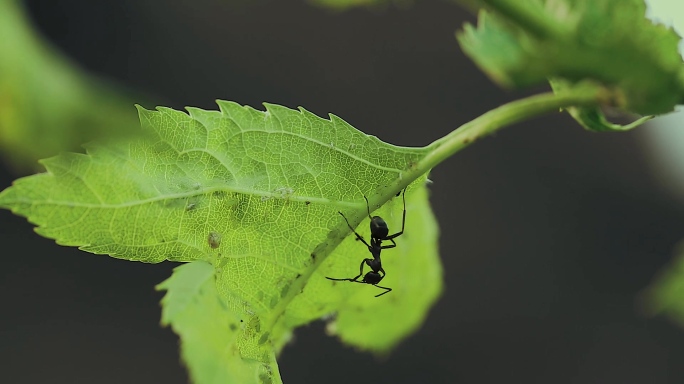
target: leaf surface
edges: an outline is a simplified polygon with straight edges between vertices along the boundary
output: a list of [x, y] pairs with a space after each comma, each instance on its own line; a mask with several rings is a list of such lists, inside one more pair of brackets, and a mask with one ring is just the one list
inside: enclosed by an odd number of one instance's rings
[[167, 294], [162, 301], [162, 325], [170, 325], [181, 338], [182, 358], [191, 369], [190, 373], [193, 382], [198, 383], [281, 383], [273, 351], [264, 351], [263, 362], [243, 360], [235, 342], [245, 326], [233, 312], [227, 310], [216, 290], [214, 269], [212, 265], [203, 261], [196, 261], [177, 267], [171, 277], [156, 287], [160, 290], [166, 290]]
[[456, 36], [463, 50], [496, 82], [506, 87], [522, 87], [543, 83], [547, 78], [554, 77], [576, 82], [589, 79], [620, 90], [624, 97], [615, 101], [621, 108], [644, 115], [665, 113], [673, 110], [674, 106], [684, 102], [684, 66], [677, 50], [679, 36], [669, 28], [654, 24], [645, 17], [645, 6], [643, 0], [561, 0], [531, 1], [485, 0], [489, 10], [480, 12], [477, 28], [467, 23]]
[[[198, 278], [196, 303], [184, 311], [172, 310], [183, 297], [170, 281], [160, 287], [169, 291], [164, 301], [165, 319], [184, 338], [193, 317], [221, 317], [227, 335], [219, 337], [239, 352], [242, 368], [235, 367], [234, 355], [204, 354], [200, 360], [185, 358], [193, 378], [212, 377], [207, 371], [224, 363], [243, 371], [256, 382], [277, 381], [263, 372], [278, 372], [273, 358], [290, 338], [294, 327], [338, 313], [329, 328], [343, 339], [363, 349], [384, 353], [419, 326], [441, 289], [441, 271], [436, 244], [437, 228], [428, 204], [424, 175], [406, 191], [407, 213], [405, 234], [397, 238], [397, 247], [383, 251], [383, 266], [388, 275], [381, 285], [394, 288], [391, 293], [375, 299], [380, 290], [370, 285], [328, 281], [325, 277], [356, 277], [361, 261], [371, 255], [363, 244], [354, 240], [339, 210], [355, 225], [364, 220], [357, 230], [368, 240], [368, 215], [364, 195], [369, 198], [371, 210], [385, 218], [392, 232], [400, 229], [403, 206], [395, 194], [411, 181], [401, 177], [426, 155], [427, 149], [396, 147], [360, 132], [334, 115], [328, 121], [303, 110], [297, 111], [267, 103], [265, 112], [220, 100], [220, 112], [188, 108], [189, 114], [161, 107], [156, 111], [139, 109], [145, 140], [89, 145], [85, 155], [67, 153], [44, 161], [47, 172], [21, 179], [0, 194], [0, 205], [24, 216], [37, 225], [36, 231], [63, 244], [124, 259], [156, 263], [166, 260], [187, 262], [201, 261], [211, 266], [216, 286], [210, 290], [206, 279]], [[202, 341], [212, 339], [204, 334], [191, 343], [183, 341], [184, 354], [202, 349]], [[234, 331], [229, 330], [234, 318], [242, 325]], [[203, 327], [217, 330], [214, 322]]]

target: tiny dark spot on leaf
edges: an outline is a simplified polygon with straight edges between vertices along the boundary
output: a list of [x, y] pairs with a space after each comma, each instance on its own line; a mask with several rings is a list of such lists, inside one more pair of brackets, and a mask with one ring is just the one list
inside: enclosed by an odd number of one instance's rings
[[467, 144], [470, 143], [471, 140], [469, 138], [465, 138], [463, 141], [463, 144]]
[[316, 259], [316, 255], [315, 253], [311, 253], [311, 259], [315, 261]]
[[305, 201], [305, 203], [307, 206], [312, 203], [309, 201]]
[[233, 323], [232, 322], [229, 326], [230, 330], [232, 331], [236, 331], [237, 327], [237, 325]]
[[295, 279], [299, 279], [297, 278], [301, 277], [301, 274], [297, 274], [295, 278]]

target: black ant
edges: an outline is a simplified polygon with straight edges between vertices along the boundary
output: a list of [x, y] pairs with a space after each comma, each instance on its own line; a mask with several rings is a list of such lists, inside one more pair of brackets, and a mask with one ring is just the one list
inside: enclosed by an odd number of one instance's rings
[[[359, 235], [349, 223], [343, 213], [337, 211], [344, 219], [350, 229], [355, 234], [356, 239], [362, 241], [367, 247], [373, 258], [368, 258], [363, 260], [360, 265], [360, 273], [353, 278], [335, 279], [337, 278], [326, 277], [327, 279], [335, 281], [347, 281], [373, 285], [386, 291], [374, 296], [379, 297], [389, 292], [393, 289], [377, 285], [385, 276], [386, 274], [382, 266], [380, 255], [382, 249], [394, 248], [396, 245], [394, 239], [402, 235], [404, 231], [406, 214], [405, 193], [405, 188], [402, 195], [403, 203], [402, 230], [392, 235], [388, 235], [389, 231], [387, 224], [380, 216], [375, 216], [371, 217], [368, 199], [364, 196], [366, 201], [368, 216], [370, 220], [371, 239], [369, 245], [363, 237]], [[368, 265], [372, 269], [364, 275], [361, 281], [357, 280], [363, 275], [363, 270], [364, 264]], [[382, 241], [391, 241], [392, 245], [382, 245]]]

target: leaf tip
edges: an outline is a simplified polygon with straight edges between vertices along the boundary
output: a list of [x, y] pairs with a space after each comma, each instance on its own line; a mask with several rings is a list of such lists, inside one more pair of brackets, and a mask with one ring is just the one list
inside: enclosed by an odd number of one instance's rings
[[221, 113], [225, 114], [229, 112], [231, 111], [229, 110], [243, 108], [243, 106], [235, 102], [226, 100], [216, 99], [215, 102], [218, 106]]

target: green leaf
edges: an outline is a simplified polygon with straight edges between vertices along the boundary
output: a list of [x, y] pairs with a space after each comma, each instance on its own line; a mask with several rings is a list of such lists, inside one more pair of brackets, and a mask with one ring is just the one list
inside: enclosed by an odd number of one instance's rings
[[664, 315], [681, 326], [684, 326], [684, 241], [677, 246], [676, 255], [670, 266], [663, 270], [650, 286], [640, 295], [640, 305], [642, 310], [647, 314], [651, 316], [660, 315]]
[[[294, 327], [338, 313], [330, 329], [359, 348], [384, 354], [419, 326], [441, 289], [441, 268], [437, 252], [437, 228], [428, 203], [424, 174], [406, 192], [407, 213], [405, 234], [397, 238], [397, 247], [383, 251], [383, 266], [388, 275], [381, 283], [394, 291], [377, 299], [378, 287], [326, 280], [326, 276], [343, 278], [357, 276], [360, 261], [371, 256], [365, 246], [354, 239], [339, 211], [343, 212], [353, 226], [363, 221], [357, 230], [368, 239], [367, 196], [374, 214], [383, 216], [392, 230], [399, 231], [403, 207], [395, 194], [412, 181], [405, 178], [428, 153], [428, 148], [395, 147], [358, 131], [334, 115], [324, 120], [304, 110], [296, 111], [268, 103], [266, 113], [219, 100], [220, 112], [188, 108], [189, 114], [161, 107], [156, 111], [139, 109], [145, 140], [89, 145], [85, 155], [68, 153], [43, 161], [48, 172], [17, 180], [13, 186], [0, 193], [0, 205], [35, 222], [37, 232], [64, 245], [78, 246], [85, 251], [144, 262], [179, 261], [204, 261], [214, 267], [217, 297], [199, 280], [201, 303], [213, 300], [213, 304], [196, 305], [187, 315], [164, 317], [182, 335], [187, 332], [187, 323], [175, 325], [174, 318], [214, 316], [219, 301], [226, 306], [222, 319], [240, 319], [244, 325], [232, 339], [245, 367], [235, 369], [253, 373], [256, 365], [277, 370], [271, 357], [282, 349]], [[192, 377], [210, 377], [212, 367], [235, 363], [233, 356], [207, 354], [197, 360], [187, 360]], [[165, 311], [176, 312], [172, 291], [168, 282], [170, 298], [165, 299]], [[182, 348], [200, 348], [206, 334]]]
[[265, 349], [263, 359], [271, 363], [243, 360], [237, 347], [235, 341], [246, 326], [233, 312], [229, 312], [217, 293], [213, 265], [202, 261], [185, 264], [175, 269], [172, 277], [157, 286], [158, 290], [168, 291], [163, 300], [162, 325], [171, 325], [181, 339], [182, 358], [190, 368], [191, 380], [196, 383], [281, 383], [273, 352]]
[[82, 144], [95, 138], [110, 137], [121, 137], [136, 131], [139, 125], [136, 114], [130, 106], [134, 102], [123, 90], [87, 74], [35, 34], [26, 17], [18, 0], [0, 0], [0, 86], [0, 152], [5, 160], [18, 169], [26, 171], [35, 168], [37, 160], [68, 150], [80, 150]]
[[[639, 118], [628, 124], [618, 124], [608, 121], [603, 112], [599, 107], [566, 107], [565, 110], [581, 125], [587, 130], [596, 132], [619, 131], [625, 131], [630, 130], [652, 119], [655, 116], [646, 116]], [[561, 79], [550, 79], [549, 81], [555, 93], [563, 92], [572, 87], [579, 86]]]
[[673, 110], [674, 106], [684, 101], [684, 66], [677, 50], [679, 36], [669, 28], [651, 23], [645, 16], [644, 0], [573, 0], [536, 1], [486, 0], [490, 10], [480, 12], [477, 29], [467, 23], [462, 32], [457, 33], [457, 38], [463, 50], [496, 82], [506, 87], [521, 87], [544, 83], [547, 78], [556, 77], [572, 82], [591, 80], [619, 89], [623, 95], [617, 106], [641, 115], [660, 114]]
[[309, 0], [309, 2], [315, 5], [327, 8], [338, 11], [342, 11], [354, 8], [365, 7], [372, 7], [376, 8], [378, 7], [387, 6], [390, 2], [403, 3], [407, 3], [411, 0]]

